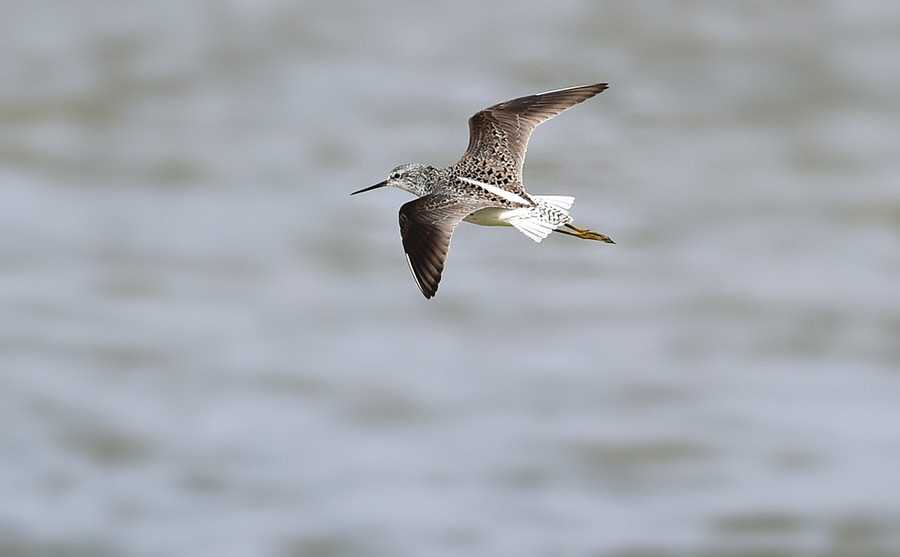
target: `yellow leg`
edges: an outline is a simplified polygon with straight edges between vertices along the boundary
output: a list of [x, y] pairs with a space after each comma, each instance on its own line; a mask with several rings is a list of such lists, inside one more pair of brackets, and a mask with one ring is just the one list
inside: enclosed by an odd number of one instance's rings
[[574, 231], [573, 233], [567, 230], [557, 229], [554, 231], [585, 239], [596, 240], [612, 244], [616, 243], [611, 238], [601, 233], [595, 232], [585, 228], [577, 227], [571, 224], [565, 224], [564, 226]]

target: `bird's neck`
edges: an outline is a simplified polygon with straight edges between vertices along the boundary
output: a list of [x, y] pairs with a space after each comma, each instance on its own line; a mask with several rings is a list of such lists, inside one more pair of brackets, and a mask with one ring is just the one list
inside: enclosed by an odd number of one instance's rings
[[427, 166], [423, 165], [417, 174], [414, 182], [410, 183], [410, 192], [419, 197], [431, 194], [437, 189], [442, 179], [442, 170], [432, 166]]

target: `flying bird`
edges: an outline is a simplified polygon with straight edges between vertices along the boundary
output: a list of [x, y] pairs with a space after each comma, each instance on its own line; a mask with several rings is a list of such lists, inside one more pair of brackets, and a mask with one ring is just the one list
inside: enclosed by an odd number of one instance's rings
[[423, 295], [429, 299], [436, 295], [453, 232], [461, 220], [485, 226], [512, 226], [538, 243], [554, 231], [579, 238], [614, 243], [607, 235], [575, 226], [568, 212], [574, 201], [572, 196], [530, 195], [523, 187], [522, 171], [528, 140], [536, 126], [609, 88], [605, 82], [547, 92], [513, 99], [482, 109], [469, 119], [469, 145], [461, 159], [452, 166], [441, 168], [415, 163], [395, 167], [386, 180], [352, 193], [352, 195], [388, 186], [399, 188], [416, 195], [418, 199], [405, 203], [398, 212], [403, 247], [411, 271]]

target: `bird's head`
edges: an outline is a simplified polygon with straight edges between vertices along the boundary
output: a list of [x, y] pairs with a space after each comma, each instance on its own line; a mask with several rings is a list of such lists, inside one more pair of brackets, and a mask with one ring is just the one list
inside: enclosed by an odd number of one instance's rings
[[396, 187], [419, 196], [425, 195], [430, 192], [433, 176], [437, 172], [434, 167], [424, 165], [416, 163], [400, 165], [393, 169], [387, 179], [383, 181], [363, 189], [350, 193], [353, 195], [388, 186], [391, 187]]

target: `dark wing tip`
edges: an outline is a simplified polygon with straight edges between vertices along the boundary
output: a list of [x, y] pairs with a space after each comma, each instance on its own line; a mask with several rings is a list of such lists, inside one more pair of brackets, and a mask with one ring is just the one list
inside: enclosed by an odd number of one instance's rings
[[404, 241], [404, 248], [408, 265], [421, 292], [427, 299], [434, 297], [438, 289], [442, 274], [443, 268], [443, 256], [439, 256], [437, 259], [433, 257], [434, 251], [434, 247], [426, 247], [419, 245], [412, 246], [410, 242]]
[[402, 242], [408, 265], [421, 292], [428, 300], [436, 294], [440, 282], [449, 245], [451, 231], [443, 230], [440, 225], [420, 222], [413, 216], [409, 216], [402, 209], [399, 216]]

